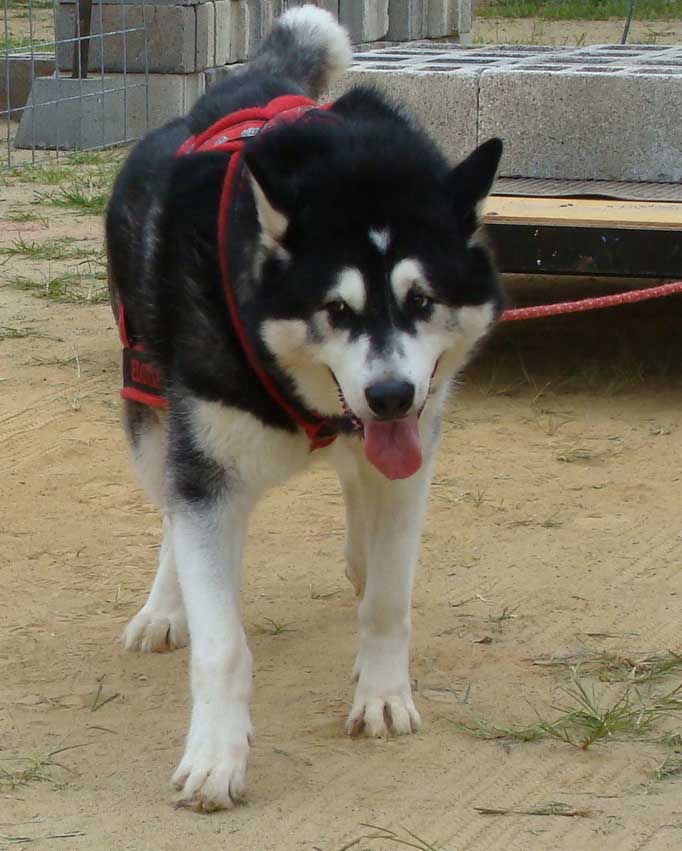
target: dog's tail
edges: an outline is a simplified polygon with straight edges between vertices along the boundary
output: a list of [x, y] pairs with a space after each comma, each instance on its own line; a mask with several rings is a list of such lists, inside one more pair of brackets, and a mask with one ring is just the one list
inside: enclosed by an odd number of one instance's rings
[[352, 56], [351, 44], [347, 31], [337, 23], [332, 14], [311, 4], [290, 9], [275, 21], [273, 28], [258, 50], [251, 66], [279, 77], [285, 77], [298, 84], [309, 97], [316, 99], [349, 67]]

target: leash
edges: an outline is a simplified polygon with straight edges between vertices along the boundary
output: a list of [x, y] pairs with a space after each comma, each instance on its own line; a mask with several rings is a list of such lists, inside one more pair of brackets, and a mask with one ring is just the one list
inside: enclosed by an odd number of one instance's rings
[[682, 281], [679, 281], [653, 287], [610, 295], [552, 304], [510, 309], [504, 311], [500, 318], [500, 322], [506, 322], [549, 317], [558, 315], [575, 313], [627, 304], [635, 303], [682, 293]]

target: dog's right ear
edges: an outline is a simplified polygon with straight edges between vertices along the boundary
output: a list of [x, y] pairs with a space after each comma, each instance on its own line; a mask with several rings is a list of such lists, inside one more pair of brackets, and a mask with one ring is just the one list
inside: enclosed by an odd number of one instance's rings
[[267, 131], [250, 141], [243, 156], [251, 178], [258, 217], [265, 243], [274, 246], [281, 246], [291, 219], [298, 206], [300, 193], [305, 182], [306, 171], [329, 152], [333, 144], [332, 129], [321, 122], [312, 124], [305, 123], [280, 126], [271, 132]]
[[263, 242], [271, 248], [281, 244], [289, 224], [289, 217], [286, 211], [290, 203], [285, 184], [278, 180], [276, 174], [269, 174], [267, 168], [261, 163], [251, 161], [248, 165], [258, 218], [262, 231]]

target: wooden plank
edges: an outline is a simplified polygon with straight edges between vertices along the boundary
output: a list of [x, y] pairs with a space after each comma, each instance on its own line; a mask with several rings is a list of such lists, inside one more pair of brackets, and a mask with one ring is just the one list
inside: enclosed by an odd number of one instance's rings
[[602, 275], [622, 277], [679, 278], [682, 267], [682, 241], [678, 231], [659, 229], [625, 229], [553, 226], [530, 224], [491, 224], [487, 229], [500, 270], [504, 272], [532, 274]]
[[604, 199], [576, 199], [516, 196], [490, 196], [484, 206], [484, 221], [491, 224], [532, 225], [547, 225], [555, 227], [601, 228], [647, 230], [665, 230], [682, 231], [682, 204], [670, 202], [619, 201]]

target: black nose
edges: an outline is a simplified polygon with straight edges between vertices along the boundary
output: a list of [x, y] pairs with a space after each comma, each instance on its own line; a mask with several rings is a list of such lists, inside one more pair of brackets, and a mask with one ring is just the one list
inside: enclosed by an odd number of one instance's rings
[[405, 415], [413, 403], [415, 390], [414, 385], [410, 382], [390, 379], [376, 383], [365, 389], [365, 395], [370, 408], [377, 417], [383, 419], [394, 419]]

